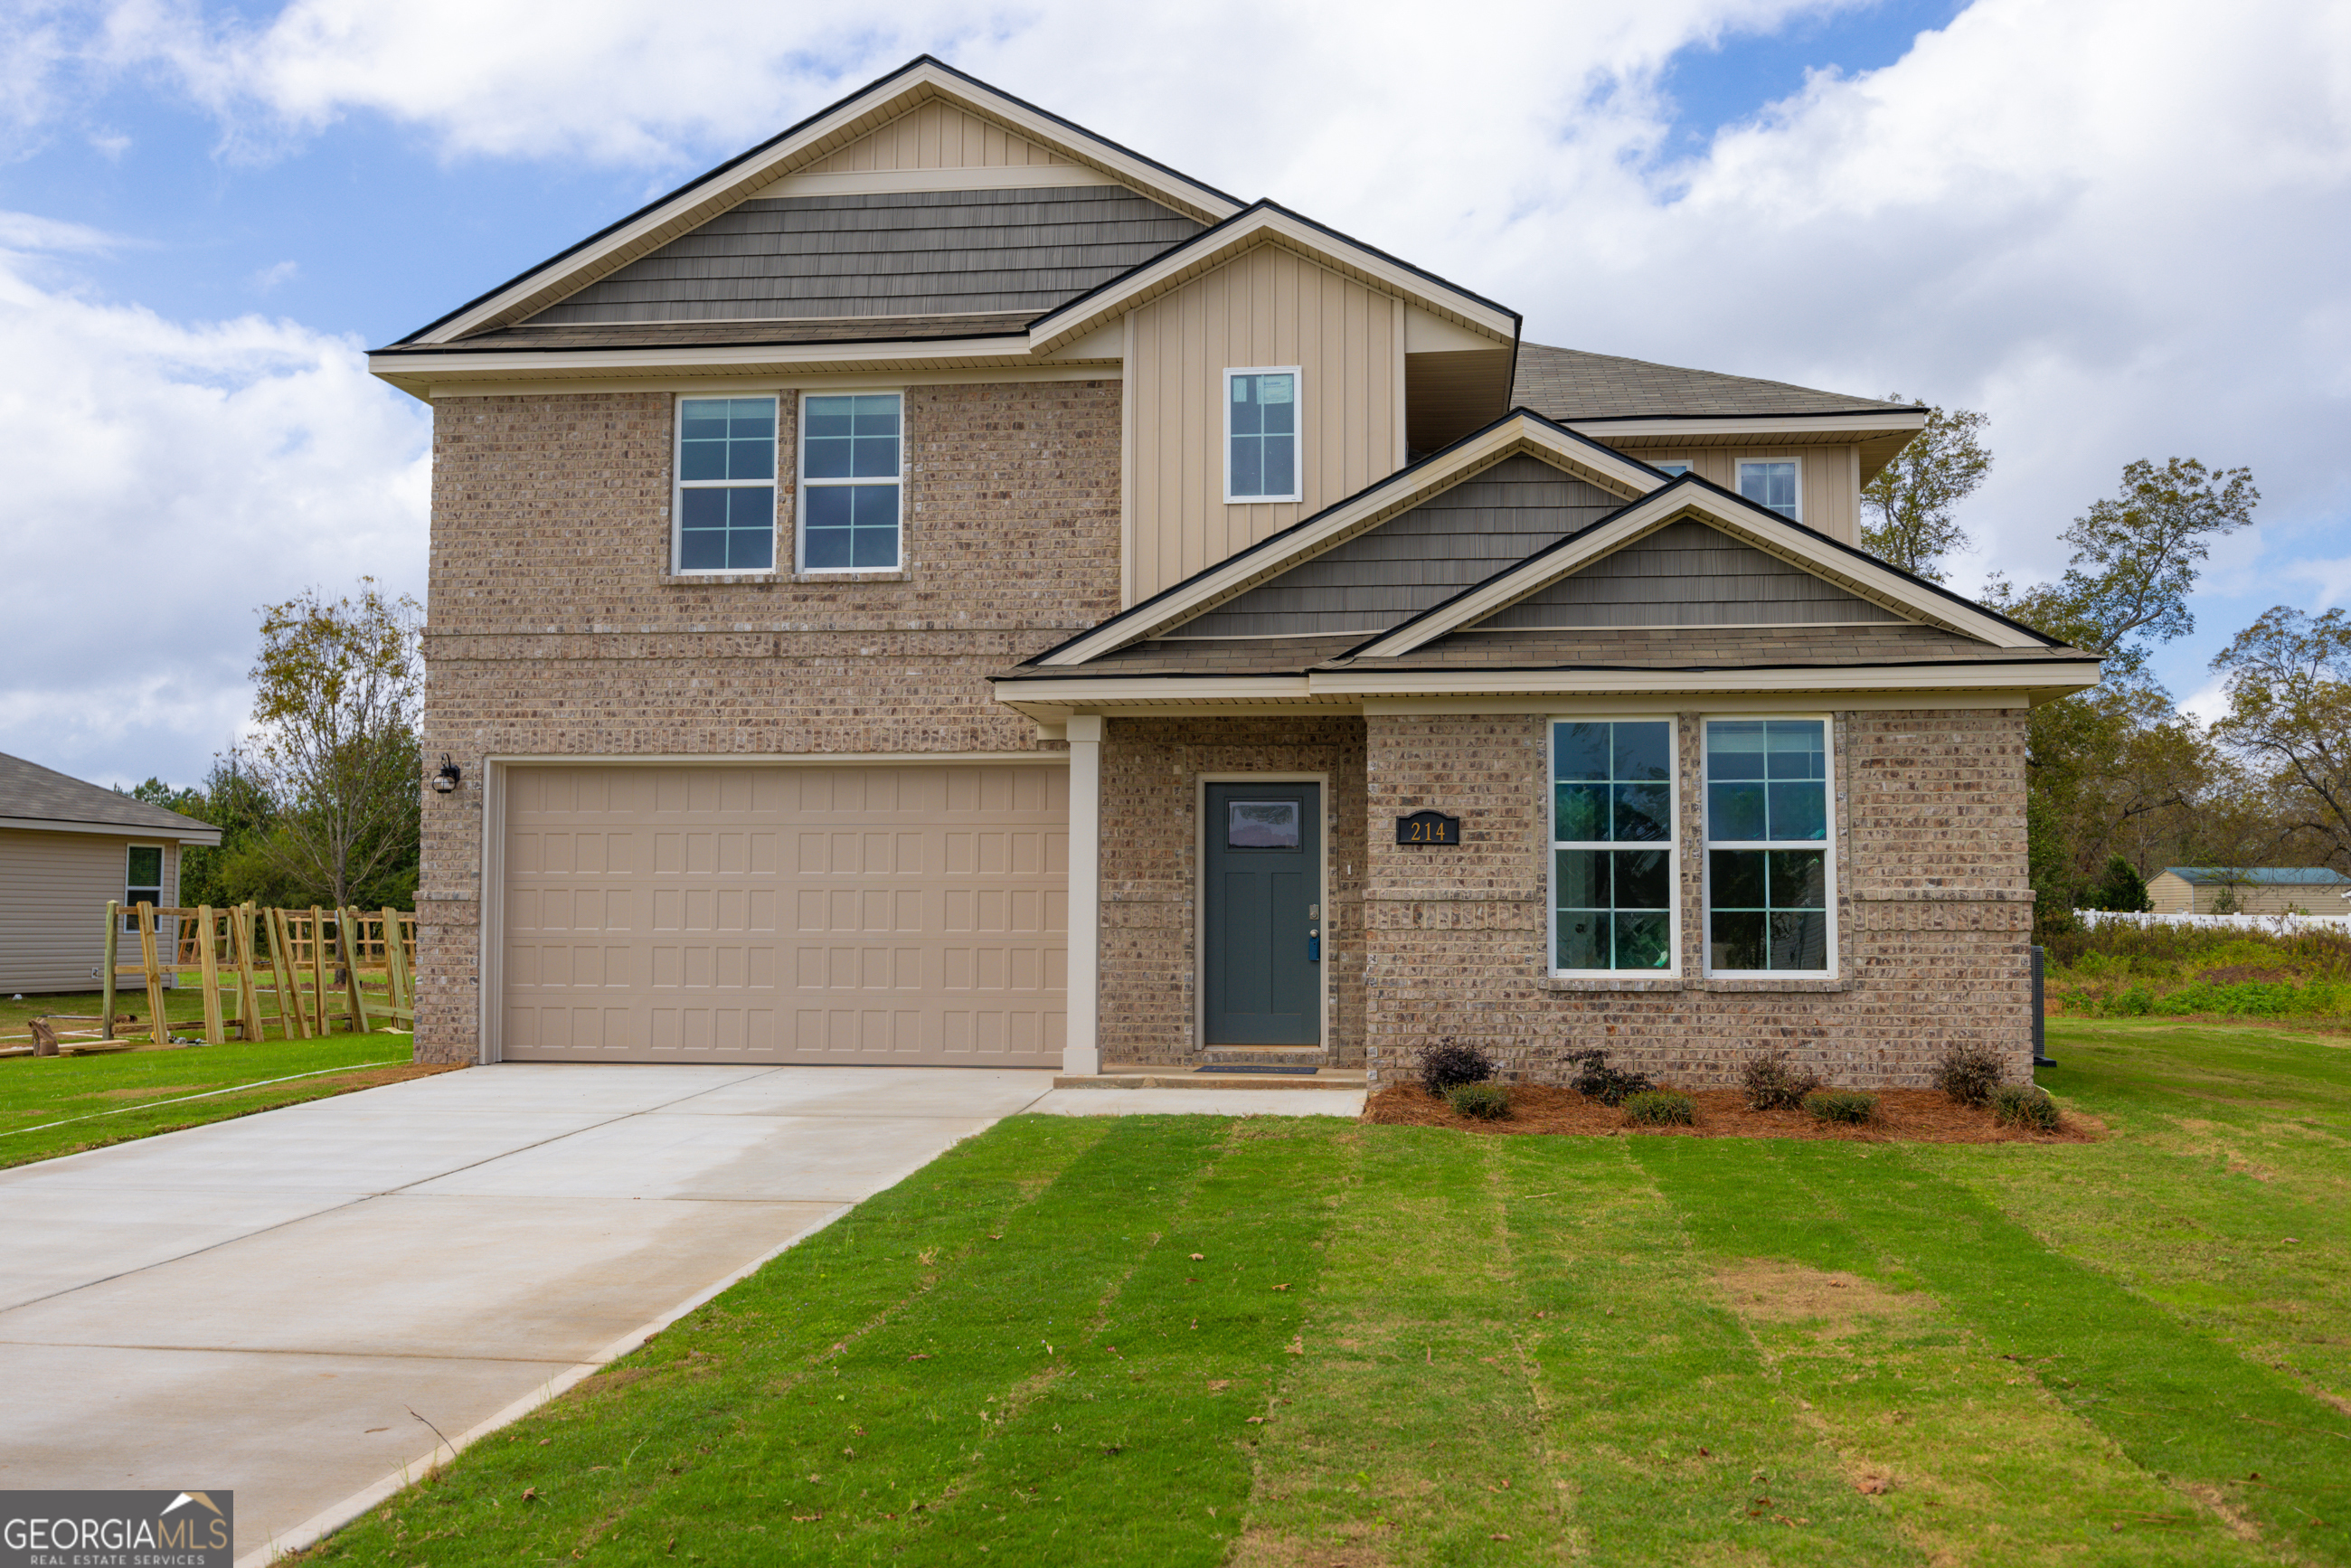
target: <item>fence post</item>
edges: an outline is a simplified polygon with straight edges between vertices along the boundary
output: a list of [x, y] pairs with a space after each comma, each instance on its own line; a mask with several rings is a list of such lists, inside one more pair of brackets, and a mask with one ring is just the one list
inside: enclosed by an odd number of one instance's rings
[[329, 981], [325, 944], [325, 925], [320, 906], [310, 907], [310, 951], [312, 961], [313, 1000], [319, 1037], [323, 1038], [331, 1032], [327, 997]]
[[273, 906], [266, 912], [265, 920], [270, 938], [273, 987], [288, 1040], [306, 1040], [312, 1037], [303, 1001], [301, 980], [294, 960], [294, 945], [285, 910]]
[[154, 905], [143, 903], [138, 905], [141, 960], [151, 1011], [151, 1044], [169, 1044], [169, 1029], [165, 1019], [162, 978], [157, 957], [157, 936]]
[[218, 927], [213, 906], [200, 906], [197, 912], [197, 957], [202, 990], [203, 1029], [206, 1044], [216, 1045], [225, 1044], [225, 1025], [220, 993], [218, 958], [214, 941]]
[[[381, 911], [387, 972], [387, 988], [394, 1009], [406, 1009], [413, 1030], [414, 1002], [413, 987], [398, 912], [388, 906]], [[401, 1021], [395, 1012], [394, 1022]]]
[[106, 923], [103, 945], [104, 972], [102, 997], [104, 1017], [100, 1036], [102, 1040], [112, 1040], [114, 1036], [120, 905], [120, 901], [110, 899], [107, 905]]
[[364, 947], [364, 931], [356, 907], [345, 906], [337, 910], [337, 921], [351, 1028], [354, 1032], [367, 1033], [371, 1027], [358, 972], [360, 953]]
[[233, 960], [236, 966], [239, 986], [239, 1022], [241, 1038], [251, 1042], [266, 1040], [266, 1025], [261, 1014], [255, 967], [253, 933], [254, 906], [249, 903], [236, 906], [229, 912]]

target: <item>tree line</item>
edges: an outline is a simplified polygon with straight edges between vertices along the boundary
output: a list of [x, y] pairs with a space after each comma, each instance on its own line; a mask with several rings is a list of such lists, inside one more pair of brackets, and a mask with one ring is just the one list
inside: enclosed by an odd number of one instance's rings
[[[2058, 580], [2020, 589], [2001, 574], [1991, 578], [1984, 602], [2014, 621], [2105, 657], [2099, 687], [2032, 709], [2027, 727], [2029, 861], [2039, 937], [2067, 929], [2076, 908], [2145, 909], [2146, 879], [2169, 863], [2216, 866], [2326, 865], [2351, 872], [2351, 623], [2340, 608], [2317, 614], [2280, 603], [2241, 631], [2213, 661], [2229, 708], [2210, 726], [2185, 712], [2147, 667], [2153, 650], [2195, 631], [2188, 601], [2213, 542], [2250, 525], [2260, 497], [2250, 469], [2210, 469], [2191, 457], [2126, 464], [2116, 494], [2095, 502], [2059, 536], [2071, 553]], [[1942, 581], [1945, 559], [1972, 547], [1952, 514], [1991, 470], [1981, 413], [1934, 408], [1924, 431], [1865, 488], [1864, 545], [1890, 562], [1927, 580]]]
[[261, 610], [261, 651], [249, 674], [256, 686], [249, 737], [219, 755], [201, 785], [175, 788], [152, 778], [129, 793], [222, 829], [219, 847], [188, 847], [183, 853], [179, 896], [183, 906], [257, 904], [413, 908], [419, 877], [422, 768], [417, 730], [423, 678], [418, 645], [421, 609], [411, 597], [386, 597], [371, 579], [362, 579], [357, 593], [330, 601], [316, 589]]

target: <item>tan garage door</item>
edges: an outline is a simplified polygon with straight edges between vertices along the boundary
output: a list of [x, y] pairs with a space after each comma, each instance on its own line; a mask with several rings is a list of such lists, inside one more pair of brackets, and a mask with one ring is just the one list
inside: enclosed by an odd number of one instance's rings
[[875, 766], [534, 766], [507, 771], [501, 1054], [515, 1060], [1060, 1065], [1063, 1042], [1067, 945], [1067, 768], [1054, 765], [913, 765]]

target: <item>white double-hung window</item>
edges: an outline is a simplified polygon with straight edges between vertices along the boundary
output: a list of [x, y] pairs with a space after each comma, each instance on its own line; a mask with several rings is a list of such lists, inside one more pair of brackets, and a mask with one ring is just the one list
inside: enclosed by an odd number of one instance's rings
[[1718, 975], [1802, 973], [1827, 977], [1834, 968], [1834, 885], [1827, 721], [1823, 717], [1709, 719], [1705, 727], [1707, 954], [1708, 972]]
[[1792, 521], [1801, 521], [1799, 465], [1796, 458], [1757, 461], [1741, 461], [1737, 465], [1740, 495]]
[[1677, 967], [1674, 725], [1668, 718], [1602, 721], [1558, 720], [1552, 725], [1553, 970], [1565, 973], [1670, 972]]
[[1291, 367], [1226, 371], [1226, 500], [1230, 503], [1297, 501], [1300, 497], [1300, 369]]
[[678, 573], [771, 571], [775, 564], [777, 402], [776, 397], [679, 398], [674, 507], [673, 568]]
[[902, 565], [903, 393], [805, 394], [802, 404], [799, 567], [805, 572], [895, 570]]
[[131, 914], [137, 904], [143, 903], [159, 906], [163, 904], [162, 893], [164, 852], [161, 845], [133, 845], [128, 847], [126, 855], [125, 893], [123, 900], [125, 930], [136, 930], [136, 924]]

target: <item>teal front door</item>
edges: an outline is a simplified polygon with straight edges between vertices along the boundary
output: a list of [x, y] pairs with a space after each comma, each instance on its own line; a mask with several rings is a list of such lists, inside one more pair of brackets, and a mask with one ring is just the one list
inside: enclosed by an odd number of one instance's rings
[[1216, 783], [1206, 789], [1204, 946], [1205, 1044], [1315, 1045], [1321, 1043], [1321, 786], [1313, 783]]

